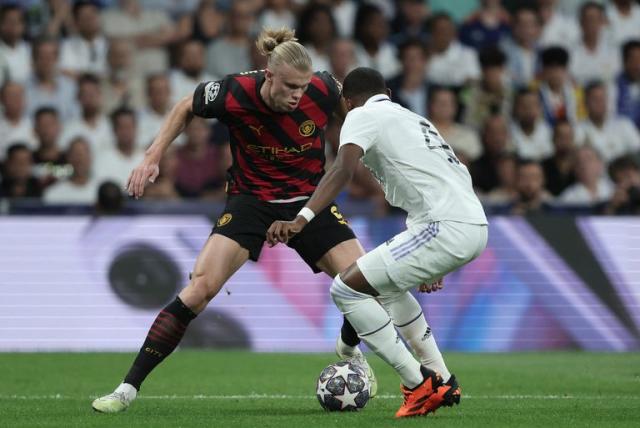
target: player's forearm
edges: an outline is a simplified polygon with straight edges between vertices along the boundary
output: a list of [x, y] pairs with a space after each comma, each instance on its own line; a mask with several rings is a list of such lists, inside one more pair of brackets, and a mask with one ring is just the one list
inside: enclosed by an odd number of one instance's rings
[[163, 123], [158, 134], [154, 140], [153, 144], [146, 150], [146, 155], [154, 157], [159, 160], [168, 147], [184, 129], [189, 123], [193, 117], [192, 108], [192, 97], [189, 96], [184, 98], [173, 107], [168, 116]]
[[327, 207], [338, 195], [351, 180], [353, 176], [353, 171], [338, 165], [334, 165], [325, 175], [320, 182], [314, 193], [306, 205], [306, 207], [310, 209], [317, 214]]

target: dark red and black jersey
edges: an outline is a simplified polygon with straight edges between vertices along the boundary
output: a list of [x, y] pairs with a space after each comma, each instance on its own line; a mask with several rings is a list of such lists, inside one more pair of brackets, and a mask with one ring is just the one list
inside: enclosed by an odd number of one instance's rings
[[207, 118], [217, 118], [229, 127], [233, 164], [229, 172], [228, 194], [252, 194], [265, 201], [287, 199], [312, 195], [324, 172], [324, 129], [340, 98], [342, 88], [329, 72], [315, 72], [311, 81], [296, 110], [289, 113], [274, 112], [265, 103], [258, 92], [265, 80], [264, 71], [254, 71], [228, 76], [222, 80], [201, 83], [195, 91], [193, 99], [193, 114]]

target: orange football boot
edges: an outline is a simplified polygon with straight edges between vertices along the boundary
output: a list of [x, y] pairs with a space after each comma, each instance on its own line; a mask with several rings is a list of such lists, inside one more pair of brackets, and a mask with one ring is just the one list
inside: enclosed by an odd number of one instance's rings
[[434, 371], [421, 365], [421, 372], [424, 378], [423, 382], [412, 390], [401, 384], [401, 390], [404, 396], [404, 401], [402, 405], [395, 414], [396, 418], [425, 415], [435, 408], [435, 403], [440, 403], [441, 399], [437, 395], [437, 391], [439, 387], [443, 386], [443, 382], [441, 376]]
[[[452, 374], [449, 380], [437, 387], [434, 393], [424, 402], [422, 407], [419, 412], [413, 412], [412, 414], [400, 415], [400, 409], [396, 415], [396, 417], [412, 416], [417, 415], [424, 415], [434, 412], [442, 406], [451, 407], [460, 403], [461, 395], [461, 390], [455, 377], [456, 376]], [[401, 391], [406, 401], [413, 391], [401, 384]]]

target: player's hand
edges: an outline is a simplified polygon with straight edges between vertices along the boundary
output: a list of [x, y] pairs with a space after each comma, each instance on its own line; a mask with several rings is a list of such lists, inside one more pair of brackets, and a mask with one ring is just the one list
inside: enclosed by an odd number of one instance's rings
[[303, 229], [307, 222], [305, 218], [299, 216], [292, 221], [275, 221], [269, 228], [266, 235], [266, 240], [271, 248], [279, 243], [288, 243], [289, 240]]
[[442, 278], [437, 281], [431, 284], [424, 284], [420, 285], [419, 290], [421, 292], [429, 293], [438, 291], [444, 287], [443, 278]]
[[153, 183], [159, 174], [159, 162], [146, 157], [131, 173], [127, 181], [126, 190], [130, 196], [132, 196], [137, 199], [143, 196], [145, 186], [148, 182]]

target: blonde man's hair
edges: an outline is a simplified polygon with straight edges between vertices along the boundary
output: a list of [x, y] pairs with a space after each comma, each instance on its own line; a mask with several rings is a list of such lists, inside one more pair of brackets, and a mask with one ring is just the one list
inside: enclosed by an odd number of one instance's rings
[[268, 66], [272, 67], [283, 64], [287, 64], [301, 71], [312, 70], [312, 61], [306, 49], [298, 42], [294, 31], [285, 26], [278, 30], [265, 28], [257, 38], [256, 45], [260, 53], [268, 58]]

